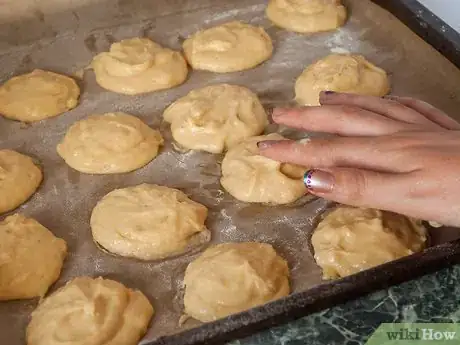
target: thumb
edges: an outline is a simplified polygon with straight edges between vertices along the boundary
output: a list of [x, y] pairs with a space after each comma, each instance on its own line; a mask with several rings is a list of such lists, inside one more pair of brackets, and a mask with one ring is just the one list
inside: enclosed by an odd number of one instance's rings
[[360, 169], [344, 168], [330, 168], [326, 169], [313, 169], [306, 172], [304, 178], [304, 182], [309, 192], [325, 199], [352, 206], [373, 208], [397, 212], [404, 208], [410, 194], [408, 189], [411, 184], [409, 180], [409, 174], [402, 174], [384, 173]]

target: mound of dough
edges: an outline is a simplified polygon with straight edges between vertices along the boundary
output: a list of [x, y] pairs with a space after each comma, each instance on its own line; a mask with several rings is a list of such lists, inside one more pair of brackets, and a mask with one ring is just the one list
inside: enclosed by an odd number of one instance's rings
[[184, 298], [185, 314], [203, 322], [209, 322], [236, 313], [240, 312], [288, 295], [290, 291], [289, 284], [289, 270], [286, 261], [278, 255], [271, 245], [262, 243], [248, 242], [250, 243], [226, 243], [216, 245], [208, 249], [200, 256], [188, 265], [184, 278], [185, 292]]
[[0, 214], [14, 209], [29, 199], [38, 188], [42, 180], [43, 176], [40, 168], [36, 166], [31, 158], [15, 151], [5, 149], [0, 151]]
[[259, 151], [257, 147], [257, 142], [265, 140], [281, 140], [286, 139], [278, 134], [274, 133], [265, 136], [253, 137], [247, 139], [229, 150], [225, 156], [222, 163], [222, 171], [221, 184], [232, 196], [241, 201], [248, 202], [278, 204], [286, 204], [295, 201], [307, 193], [303, 180], [303, 176], [307, 169], [296, 165], [281, 163], [259, 155]]
[[257, 96], [253, 92], [246, 88], [238, 86], [225, 84], [209, 86], [193, 91], [176, 101], [166, 109], [163, 115], [165, 120], [171, 124], [171, 129], [174, 139], [182, 146], [189, 149], [200, 150], [215, 153], [219, 153], [249, 137], [261, 134], [268, 123], [267, 115]]
[[187, 77], [188, 71], [187, 65], [181, 53], [165, 48], [154, 42], [146, 38], [133, 38], [124, 40], [112, 44], [109, 52], [103, 52], [94, 57], [92, 64], [95, 74], [97, 83], [102, 87], [108, 90], [118, 93], [131, 95], [156, 91], [171, 88], [183, 83]]
[[29, 73], [14, 77], [3, 84], [0, 88], [0, 114], [8, 118], [24, 122], [33, 122], [56, 116], [72, 109], [77, 106], [80, 93], [79, 88], [73, 78], [47, 71], [37, 69]]
[[154, 312], [152, 305], [142, 292], [130, 289], [115, 281], [101, 278], [94, 279], [87, 277], [77, 277], [43, 300], [32, 314], [31, 320], [27, 328], [26, 336], [28, 345], [61, 345], [65, 344], [80, 345], [136, 345], [146, 331]]
[[83, 173], [100, 174], [109, 174], [130, 172], [144, 166], [157, 156], [160, 147], [163, 143], [163, 139], [159, 131], [152, 129], [139, 119], [131, 115], [119, 112], [100, 115], [93, 115], [72, 125], [62, 141], [57, 147], [57, 151], [69, 166]]
[[114, 190], [101, 199], [94, 209], [91, 216], [91, 227], [94, 240], [109, 252], [128, 257], [132, 257], [144, 260], [153, 260], [179, 254], [210, 240], [210, 233], [204, 225], [207, 215], [207, 207], [191, 200], [182, 192], [176, 189], [150, 184], [142, 184], [137, 186]]
[[187, 59], [189, 63], [194, 69], [201, 70], [206, 70], [219, 73], [223, 73], [239, 71], [250, 69], [269, 59], [272, 55], [273, 49], [272, 41], [263, 28], [254, 26], [237, 21], [233, 21], [219, 26], [197, 32], [189, 38], [183, 44], [183, 48]]
[[361, 55], [339, 54], [332, 54], [320, 60], [306, 68], [296, 81], [295, 87], [296, 99], [299, 104], [312, 106], [319, 105], [319, 95], [321, 91], [332, 91], [376, 96], [380, 97], [386, 95], [390, 90], [390, 86], [387, 74], [384, 70], [372, 64]]
[[326, 215], [314, 231], [311, 240], [316, 262], [323, 270], [323, 279], [330, 279], [347, 276], [423, 250], [427, 240], [427, 232], [420, 222], [401, 215], [385, 211], [341, 206]]
[[19, 214], [15, 214], [0, 222], [0, 300], [25, 299], [44, 296], [48, 289], [59, 277], [66, 254], [67, 246], [65, 241], [54, 236], [49, 230], [33, 219], [27, 218]]
[[312, 33], [333, 30], [341, 26], [345, 23], [347, 16], [346, 8], [342, 5], [340, 0], [270, 0], [266, 10], [267, 17], [276, 25], [291, 31], [302, 33]]

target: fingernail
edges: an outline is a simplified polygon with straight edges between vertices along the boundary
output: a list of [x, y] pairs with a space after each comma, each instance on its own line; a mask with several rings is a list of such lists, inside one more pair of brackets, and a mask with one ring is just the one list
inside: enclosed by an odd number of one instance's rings
[[273, 118], [283, 115], [289, 110], [285, 108], [281, 108], [277, 107], [278, 108], [273, 108], [272, 115]]
[[313, 169], [306, 172], [304, 176], [304, 183], [308, 190], [314, 193], [328, 193], [332, 191], [334, 186], [335, 180], [333, 175], [325, 171]]
[[319, 97], [319, 103], [322, 105], [326, 103], [328, 98], [329, 97], [335, 94], [336, 94], [336, 92], [327, 90], [328, 91], [324, 91], [320, 92]]
[[267, 149], [273, 146], [274, 145], [279, 143], [283, 141], [284, 140], [265, 140], [267, 141], [262, 141], [257, 143], [257, 147], [262, 150]]

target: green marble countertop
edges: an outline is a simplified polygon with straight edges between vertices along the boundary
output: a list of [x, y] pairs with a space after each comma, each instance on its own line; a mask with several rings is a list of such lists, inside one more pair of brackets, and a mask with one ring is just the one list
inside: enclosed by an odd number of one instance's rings
[[290, 323], [273, 328], [244, 339], [232, 342], [228, 345], [267, 345], [271, 344], [290, 345], [336, 345], [362, 345], [380, 324], [396, 322], [460, 322], [460, 265], [456, 265], [429, 275], [383, 290], [374, 293], [359, 299], [313, 314]]

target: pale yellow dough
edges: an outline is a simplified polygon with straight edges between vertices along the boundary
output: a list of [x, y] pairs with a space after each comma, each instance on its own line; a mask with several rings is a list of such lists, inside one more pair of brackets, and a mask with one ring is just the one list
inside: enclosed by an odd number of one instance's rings
[[37, 189], [42, 181], [43, 175], [39, 167], [36, 166], [31, 158], [15, 151], [5, 149], [0, 151], [0, 214], [15, 209], [29, 199]]
[[142, 292], [130, 289], [118, 282], [102, 278], [78, 277], [69, 282], [64, 286], [43, 300], [32, 314], [31, 320], [27, 328], [26, 336], [28, 345], [136, 345], [145, 333], [154, 312], [152, 305]]
[[146, 38], [133, 38], [124, 40], [112, 44], [109, 52], [103, 52], [94, 57], [92, 64], [96, 77], [97, 83], [102, 87], [108, 90], [118, 93], [131, 95], [151, 92], [164, 89], [168, 89], [183, 83], [186, 79], [188, 72], [188, 68], [186, 62], [181, 53], [164, 47]]
[[332, 279], [347, 276], [423, 250], [427, 240], [427, 232], [420, 222], [394, 213], [372, 209], [366, 209], [341, 206], [326, 215], [314, 231], [311, 240], [316, 262], [323, 270], [323, 279]]
[[346, 8], [342, 5], [340, 0], [270, 0], [266, 10], [267, 17], [276, 25], [291, 31], [302, 33], [312, 33], [333, 30], [341, 26], [345, 23], [347, 16]]
[[206, 70], [219, 73], [223, 73], [239, 71], [250, 69], [269, 59], [273, 51], [273, 47], [271, 39], [263, 28], [254, 26], [237, 21], [233, 21], [219, 26], [199, 31], [190, 37], [183, 43], [183, 47], [187, 60], [193, 69], [202, 70]]
[[8, 217], [0, 223], [0, 300], [26, 299], [44, 296], [50, 286], [58, 279], [67, 251], [67, 246], [65, 241], [56, 237], [47, 229], [35, 220], [17, 214]]
[[101, 199], [93, 210], [90, 221], [94, 240], [109, 252], [123, 256], [132, 257], [144, 260], [153, 260], [183, 253], [189, 249], [209, 241], [210, 233], [204, 225], [207, 215], [207, 207], [191, 200], [182, 192], [176, 189], [150, 184], [142, 184], [137, 186], [114, 190]]
[[307, 169], [299, 166], [278, 162], [260, 155], [257, 145], [258, 141], [271, 140], [285, 140], [281, 135], [275, 133], [264, 136], [252, 137], [247, 139], [229, 150], [224, 157], [222, 164], [222, 172], [221, 183], [225, 190], [237, 199], [246, 202], [278, 204], [286, 204], [295, 201], [307, 193], [303, 181], [303, 176]]
[[69, 166], [83, 173], [100, 174], [110, 174], [130, 172], [144, 166], [157, 156], [160, 147], [164, 142], [160, 132], [151, 128], [139, 119], [131, 115], [119, 112], [100, 115], [92, 115], [83, 120], [77, 122], [70, 127], [63, 140], [57, 147], [57, 151]]
[[225, 243], [216, 245], [208, 249], [187, 267], [184, 280], [185, 290], [184, 300], [185, 314], [203, 322], [209, 322], [236, 313], [240, 312], [288, 295], [290, 291], [289, 282], [289, 270], [286, 261], [278, 255], [271, 245], [262, 243], [249, 242], [247, 243]]
[[321, 91], [331, 91], [356, 94], [376, 96], [380, 97], [386, 95], [390, 90], [390, 86], [388, 77], [385, 71], [369, 62], [362, 55], [342, 54], [332, 54], [318, 61], [306, 68], [296, 81], [295, 87], [296, 99], [299, 104], [311, 106], [319, 105], [319, 95]]
[[261, 134], [268, 123], [267, 115], [256, 94], [244, 87], [225, 84], [218, 84], [191, 91], [190, 93], [176, 101], [167, 108], [163, 114], [165, 121], [171, 123], [171, 130], [174, 138], [183, 148], [206, 151], [212, 153], [220, 153], [232, 146], [251, 136]]
[[73, 78], [47, 71], [37, 69], [29, 73], [14, 77], [3, 84], [0, 88], [0, 114], [8, 118], [24, 122], [33, 122], [56, 116], [72, 109], [77, 106], [80, 93], [79, 88]]

